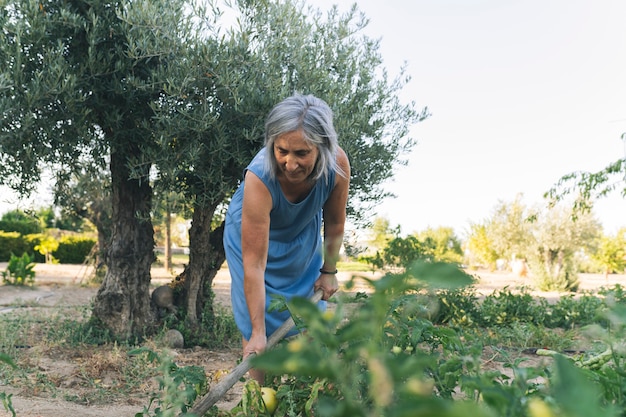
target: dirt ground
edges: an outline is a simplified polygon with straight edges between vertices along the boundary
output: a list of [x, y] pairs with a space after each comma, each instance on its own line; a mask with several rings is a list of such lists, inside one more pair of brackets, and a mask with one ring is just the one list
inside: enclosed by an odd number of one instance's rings
[[[87, 363], [95, 357], [77, 353], [75, 358], [55, 357], [53, 351], [39, 352], [32, 352], [39, 371], [54, 378], [63, 393], [55, 398], [44, 392], [33, 392], [0, 385], [0, 392], [12, 395], [12, 402], [18, 417], [48, 417], [71, 416], [102, 417], [132, 417], [148, 405], [149, 395], [130, 395], [123, 403], [105, 404], [82, 404], [65, 400], [59, 397], [72, 398], [72, 390], [81, 390], [79, 362]], [[36, 279], [34, 288], [0, 285], [0, 314], [9, 314], [22, 308], [44, 309], [51, 307], [89, 305], [96, 293], [98, 288], [86, 285], [91, 271], [79, 265], [47, 265], [39, 264], [35, 267]], [[240, 348], [217, 351], [197, 347], [186, 349], [178, 349], [172, 352], [178, 366], [203, 366], [212, 383], [235, 366], [240, 358]], [[488, 294], [507, 286], [511, 289], [522, 286], [532, 287], [532, 281], [528, 278], [522, 278], [506, 273], [471, 272], [479, 279], [476, 287], [477, 293]], [[583, 274], [581, 278], [581, 290], [592, 290], [618, 283], [626, 285], [626, 275], [611, 275], [607, 281], [604, 276]], [[221, 270], [215, 278], [213, 288], [216, 295], [216, 303], [226, 308], [230, 307], [230, 280], [227, 270]], [[221, 409], [229, 410], [237, 404], [241, 387], [238, 382], [217, 405]], [[153, 287], [169, 282], [174, 275], [161, 268], [154, 268], [152, 272]], [[537, 296], [553, 299], [559, 298], [560, 294], [535, 292]], [[353, 274], [344, 272], [339, 274], [340, 285], [345, 283]], [[103, 375], [102, 384], [114, 383], [115, 375]], [[0, 417], [12, 416], [0, 406]], [[6, 270], [6, 263], [0, 263], [0, 271]], [[371, 274], [358, 273], [362, 276]]]

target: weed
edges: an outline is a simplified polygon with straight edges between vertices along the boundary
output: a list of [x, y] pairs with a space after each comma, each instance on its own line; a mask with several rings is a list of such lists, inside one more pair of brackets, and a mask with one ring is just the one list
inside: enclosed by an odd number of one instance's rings
[[[206, 375], [203, 368], [195, 366], [178, 367], [168, 356], [161, 357], [152, 350], [141, 348], [128, 352], [132, 355], [145, 356], [149, 361], [158, 365], [159, 381], [159, 391], [152, 393], [149, 405], [143, 409], [143, 411], [136, 414], [135, 417], [172, 417], [177, 416], [180, 412], [184, 415], [191, 406], [197, 397], [205, 394], [208, 388]], [[151, 409], [154, 404], [155, 406], [154, 410]]]
[[[5, 410], [11, 413], [12, 417], [16, 417], [16, 413], [13, 406], [12, 401], [12, 394], [7, 394], [4, 392], [0, 392], [0, 400]], [[15, 368], [16, 366], [10, 356], [0, 352], [0, 363], [4, 363], [11, 367]]]
[[34, 283], [35, 275], [33, 258], [25, 252], [21, 257], [18, 257], [13, 254], [11, 254], [6, 270], [2, 272], [3, 283], [11, 285], [33, 285]]

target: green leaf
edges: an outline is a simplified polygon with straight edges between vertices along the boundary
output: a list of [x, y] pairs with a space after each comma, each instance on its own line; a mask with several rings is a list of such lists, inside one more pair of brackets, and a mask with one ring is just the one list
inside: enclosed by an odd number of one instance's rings
[[14, 368], [16, 367], [16, 366], [11, 357], [6, 354], [2, 353], [0, 353], [0, 362], [3, 362], [9, 365]]
[[425, 282], [430, 287], [434, 289], [450, 289], [459, 288], [471, 285], [474, 281], [473, 277], [462, 270], [455, 264], [440, 262], [424, 262], [418, 261], [410, 266], [407, 272], [420, 280]]
[[577, 367], [569, 360], [561, 356], [555, 357], [556, 374], [553, 389], [555, 399], [566, 415], [573, 417], [612, 417], [620, 415], [613, 407], [602, 407], [600, 401], [601, 396], [599, 387], [587, 378], [584, 371]]

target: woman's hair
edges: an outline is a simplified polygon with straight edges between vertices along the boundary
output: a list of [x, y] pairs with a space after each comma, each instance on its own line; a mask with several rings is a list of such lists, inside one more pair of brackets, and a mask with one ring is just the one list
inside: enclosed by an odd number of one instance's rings
[[274, 142], [280, 135], [295, 131], [302, 130], [306, 141], [318, 149], [319, 156], [313, 171], [310, 176], [310, 180], [315, 181], [323, 177], [328, 181], [329, 172], [335, 170], [341, 175], [345, 175], [337, 165], [336, 158], [338, 147], [337, 134], [333, 125], [333, 114], [326, 102], [312, 95], [305, 95], [295, 94], [274, 106], [267, 118], [265, 126], [265, 145], [266, 149], [265, 168], [273, 179], [278, 171], [278, 166], [274, 152]]

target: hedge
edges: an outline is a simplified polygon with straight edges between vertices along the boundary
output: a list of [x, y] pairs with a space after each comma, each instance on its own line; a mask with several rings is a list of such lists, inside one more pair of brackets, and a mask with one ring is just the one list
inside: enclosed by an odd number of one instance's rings
[[17, 256], [21, 256], [25, 252], [32, 253], [33, 247], [29, 247], [24, 237], [17, 232], [10, 232], [0, 231], [0, 262], [8, 262], [10, 259], [12, 253]]
[[84, 262], [96, 243], [96, 239], [78, 236], [64, 236], [59, 241], [59, 247], [52, 254], [60, 263], [71, 264], [80, 264]]
[[[41, 242], [44, 234], [35, 234], [21, 235], [17, 232], [6, 232], [0, 231], [0, 262], [8, 262], [12, 254], [20, 256], [25, 252], [34, 257], [34, 262], [43, 263], [45, 259], [44, 255], [33, 249]], [[73, 264], [79, 264], [83, 263], [96, 243], [96, 239], [82, 236], [64, 236], [59, 239], [59, 247], [52, 254], [55, 259], [60, 263]]]

